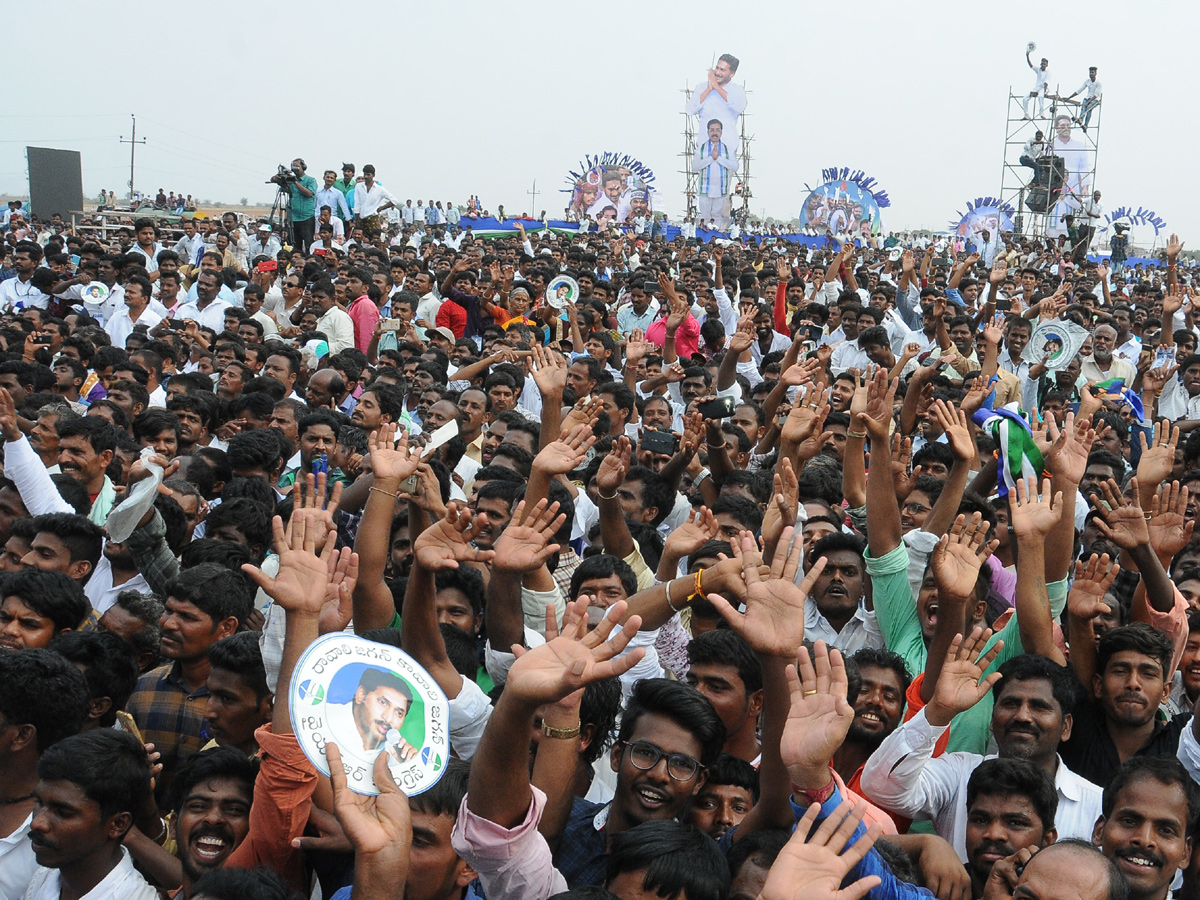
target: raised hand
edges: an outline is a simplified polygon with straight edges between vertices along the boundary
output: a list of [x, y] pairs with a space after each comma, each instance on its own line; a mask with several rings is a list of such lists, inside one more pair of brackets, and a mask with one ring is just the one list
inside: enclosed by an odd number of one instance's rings
[[1151, 445], [1148, 447], [1144, 431], [1138, 431], [1142, 450], [1136, 473], [1140, 484], [1150, 486], [1162, 484], [1171, 476], [1175, 465], [1176, 450], [1181, 434], [1180, 429], [1164, 420], [1155, 423]]
[[849, 842], [868, 809], [864, 800], [852, 808], [850, 802], [843, 802], [814, 832], [813, 827], [820, 809], [820, 804], [812, 804], [796, 825], [791, 837], [772, 864], [759, 896], [761, 900], [859, 900], [881, 883], [879, 876], [866, 876], [842, 888], [843, 882], [870, 850], [881, 833], [881, 827], [878, 823], [871, 825], [866, 834], [850, 847]]
[[546, 643], [529, 651], [514, 646], [518, 658], [510, 670], [505, 688], [505, 696], [532, 709], [544, 704], [557, 702], [572, 692], [593, 682], [621, 675], [639, 662], [644, 654], [644, 648], [637, 648], [617, 659], [641, 626], [641, 616], [631, 616], [619, 630], [615, 627], [627, 608], [625, 600], [613, 604], [594, 630], [588, 631], [586, 597], [569, 604], [571, 615], [565, 618], [561, 634], [548, 616]]
[[1112, 562], [1108, 554], [1098, 555], [1092, 553], [1086, 564], [1078, 560], [1075, 565], [1075, 576], [1067, 600], [1067, 608], [1070, 616], [1081, 621], [1090, 621], [1098, 616], [1111, 614], [1111, 610], [1104, 598], [1120, 571], [1120, 566]]
[[1057, 480], [1064, 484], [1078, 486], [1086, 470], [1087, 459], [1096, 437], [1095, 431], [1090, 427], [1087, 419], [1068, 412], [1060, 432], [1052, 417], [1048, 418], [1048, 426], [1053, 442], [1045, 457], [1046, 463]]
[[495, 550], [479, 550], [471, 545], [476, 531], [482, 524], [483, 516], [473, 516], [465, 505], [452, 500], [447, 507], [445, 516], [434, 522], [419, 535], [413, 545], [415, 561], [426, 569], [433, 572], [459, 568], [459, 562], [491, 563], [495, 555]]
[[640, 329], [634, 329], [629, 336], [625, 348], [625, 357], [627, 365], [634, 366], [655, 348], [651, 342], [646, 341], [644, 331]]
[[975, 511], [969, 518], [965, 515], [958, 515], [949, 532], [941, 538], [931, 554], [930, 563], [940, 592], [948, 598], [968, 599], [973, 596], [979, 573], [983, 563], [998, 545], [998, 541], [987, 542], [987, 535], [991, 523], [984, 522], [980, 513]]
[[781, 374], [781, 382], [790, 387], [798, 387], [812, 382], [821, 368], [820, 362], [814, 358], [795, 363]]
[[593, 445], [596, 439], [587, 425], [577, 425], [563, 437], [542, 447], [535, 458], [533, 466], [551, 475], [564, 475], [573, 471], [581, 465], [589, 448]]
[[740, 318], [735, 332], [729, 339], [729, 351], [739, 354], [750, 348], [756, 337], [754, 325], [754, 314], [749, 314]]
[[1166, 255], [1169, 260], [1174, 261], [1182, 250], [1185, 242], [1179, 240], [1177, 234], [1172, 233], [1165, 248]]
[[[1161, 394], [1166, 385], [1175, 374], [1178, 368], [1176, 364], [1170, 363], [1156, 368], [1152, 368], [1143, 375], [1143, 390], [1156, 395]], [[1141, 437], [1144, 446], [1144, 433]]]
[[868, 387], [867, 409], [858, 415], [856, 430], [865, 430], [872, 443], [888, 441], [893, 419], [893, 408], [896, 391], [898, 387], [898, 379], [894, 379], [889, 383], [886, 372], [881, 368], [876, 373]]
[[981, 376], [973, 379], [968, 387], [968, 391], [961, 404], [960, 409], [969, 417], [981, 408], [990, 391], [986, 382]]
[[891, 465], [895, 491], [898, 501], [902, 503], [912, 490], [918, 477], [922, 474], [922, 467], [918, 466], [909, 471], [912, 453], [912, 439], [908, 437], [903, 437], [897, 432], [891, 438]]
[[1130, 482], [1132, 499], [1126, 501], [1115, 481], [1110, 479], [1100, 486], [1101, 498], [1096, 507], [1097, 514], [1096, 523], [1102, 534], [1123, 550], [1133, 550], [1140, 546], [1149, 544], [1150, 538], [1147, 520], [1138, 500], [1138, 480], [1135, 476]]
[[18, 425], [16, 409], [10, 394], [7, 390], [0, 388], [0, 432], [6, 441], [10, 442], [19, 441], [23, 435]]
[[982, 653], [992, 634], [990, 629], [976, 627], [965, 640], [961, 634], [954, 636], [931, 699], [926, 708], [926, 717], [930, 724], [936, 726], [948, 725], [956, 715], [970, 708], [984, 698], [1001, 676], [998, 671], [984, 677], [986, 671], [1002, 649], [1004, 641], [997, 641], [987, 653]]
[[819, 433], [830, 410], [829, 405], [821, 402], [822, 399], [814, 390], [805, 395], [798, 395], [781, 429], [781, 439], [787, 443], [800, 444]]
[[1165, 568], [1169, 568], [1170, 561], [1190, 542], [1196, 521], [1186, 518], [1189, 495], [1189, 489], [1185, 486], [1181, 487], [1177, 480], [1168, 484], [1163, 484], [1151, 500], [1150, 513], [1147, 525], [1151, 547]]
[[545, 397], [560, 397], [565, 387], [568, 368], [564, 359], [559, 353], [549, 350], [534, 342], [531, 349], [534, 366], [532, 374], [536, 385], [540, 393]]
[[421, 448], [415, 446], [409, 447], [407, 430], [399, 429], [399, 439], [395, 439], [399, 427], [393, 423], [384, 424], [376, 431], [371, 434], [370, 452], [371, 468], [376, 479], [403, 481], [415, 473], [421, 462], [422, 454]]
[[603, 409], [602, 401], [597, 397], [580, 398], [563, 419], [560, 432], [560, 437], [568, 433], [577, 426], [582, 424], [590, 429], [595, 423]]
[[621, 436], [614, 443], [610, 451], [603, 460], [595, 476], [596, 485], [602, 499], [611, 499], [625, 479], [630, 467], [632, 447], [628, 437]]
[[733, 546], [742, 563], [746, 592], [742, 599], [747, 611], [741, 614], [728, 600], [716, 593], [707, 593], [709, 601], [756, 652], [792, 659], [804, 641], [804, 606], [808, 595], [825, 566], [825, 558], [818, 559], [798, 586], [794, 580], [802, 560], [803, 541], [795, 541], [789, 551], [788, 544], [794, 533], [794, 528], [788, 527], [782, 532], [767, 579], [762, 578], [758, 569], [763, 559], [753, 536], [744, 531]]
[[336, 743], [330, 742], [325, 748], [333, 791], [334, 812], [356, 854], [368, 855], [391, 849], [406, 855], [412, 841], [411, 813], [408, 798], [395, 783], [390, 771], [388, 754], [382, 753], [377, 756], [373, 770], [375, 784], [380, 792], [376, 797], [349, 790], [340, 750]]
[[1015, 487], [1015, 502], [1010, 504], [1010, 523], [1017, 536], [1040, 540], [1050, 533], [1060, 522], [1062, 510], [1062, 491], [1053, 494], [1050, 479], [1043, 480], [1042, 497], [1037, 496], [1037, 477], [1029, 476], [1028, 478], [1017, 480]]
[[526, 514], [526, 503], [522, 500], [518, 505], [509, 524], [495, 541], [494, 548], [495, 554], [492, 564], [494, 569], [506, 571], [523, 572], [533, 571], [542, 566], [551, 555], [561, 549], [559, 544], [551, 542], [566, 520], [565, 514], [560, 516], [558, 502], [548, 504], [544, 497]]
[[963, 410], [955, 408], [941, 399], [935, 399], [931, 407], [932, 413], [944, 431], [949, 445], [956, 459], [968, 463], [974, 458], [976, 451], [967, 416]]
[[844, 741], [854, 717], [854, 710], [847, 697], [848, 678], [841, 652], [835, 649], [830, 650], [823, 641], [817, 641], [811, 655], [806, 647], [801, 647], [796, 666], [789, 665], [786, 670], [791, 698], [789, 712], [781, 740], [781, 757], [795, 785], [811, 789], [823, 787], [829, 780], [828, 764], [833, 754]]
[[710, 510], [705, 506], [701, 506], [699, 510], [695, 511], [684, 523], [674, 529], [666, 540], [664, 549], [668, 548], [680, 557], [689, 556], [698, 550], [706, 543], [716, 539], [719, 533], [719, 526]]
[[[293, 515], [289, 520], [286, 532], [281, 518], [276, 515], [273, 520], [274, 543], [279, 556], [279, 570], [273, 578], [256, 566], [244, 563], [241, 568], [249, 577], [286, 611], [320, 616], [325, 606], [328, 588], [340, 566], [343, 572], [337, 580], [340, 585], [353, 564], [356, 573], [358, 556], [347, 548], [338, 553], [333, 540], [326, 540], [326, 526], [318, 517]], [[325, 544], [319, 556], [316, 549], [318, 541]]]
[[773, 492], [760, 528], [765, 548], [776, 548], [785, 528], [796, 523], [798, 512], [798, 480], [790, 459], [785, 456], [780, 461], [773, 476]]

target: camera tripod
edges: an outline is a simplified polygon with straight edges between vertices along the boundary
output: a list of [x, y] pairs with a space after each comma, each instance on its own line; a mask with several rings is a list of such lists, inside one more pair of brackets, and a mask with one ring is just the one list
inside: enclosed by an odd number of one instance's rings
[[274, 234], [278, 235], [282, 243], [294, 247], [294, 238], [290, 208], [290, 190], [286, 184], [281, 184], [271, 181], [277, 185], [276, 195], [268, 217], [268, 221]]

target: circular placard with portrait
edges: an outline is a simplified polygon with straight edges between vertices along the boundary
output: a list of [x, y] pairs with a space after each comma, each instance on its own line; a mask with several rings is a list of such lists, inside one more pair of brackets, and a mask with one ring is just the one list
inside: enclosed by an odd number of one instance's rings
[[361, 794], [378, 794], [372, 769], [380, 752], [389, 755], [389, 767], [398, 786], [410, 797], [433, 787], [444, 771], [449, 751], [449, 706], [445, 694], [429, 674], [400, 649], [339, 632], [318, 639], [304, 652], [293, 674], [289, 696], [292, 726], [302, 749], [319, 772], [330, 774], [324, 748], [331, 742], [338, 744], [349, 788]]
[[580, 288], [578, 283], [573, 277], [566, 275], [558, 275], [550, 281], [545, 290], [545, 297], [547, 305], [556, 310], [562, 310], [570, 303], [578, 302]]
[[94, 281], [82, 288], [82, 300], [96, 304], [102, 303], [109, 297], [110, 289], [107, 285], [100, 281]]

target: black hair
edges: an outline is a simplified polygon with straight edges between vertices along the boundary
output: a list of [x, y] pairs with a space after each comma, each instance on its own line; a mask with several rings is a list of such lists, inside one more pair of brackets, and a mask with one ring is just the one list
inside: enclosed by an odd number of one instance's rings
[[259, 766], [257, 759], [247, 757], [244, 753], [230, 747], [217, 747], [189, 756], [179, 767], [171, 784], [168, 807], [177, 814], [193, 788], [198, 784], [215, 779], [227, 779], [240, 782], [248, 796], [252, 797]]
[[755, 534], [760, 531], [763, 520], [763, 510], [754, 502], [744, 497], [733, 495], [727, 495], [719, 497], [710, 509], [714, 516], [725, 513], [730, 514], [741, 526]]
[[912, 455], [912, 465], [915, 467], [919, 465], [924, 466], [930, 463], [942, 463], [948, 470], [953, 466], [955, 459], [953, 452], [948, 444], [934, 441], [930, 441]]
[[248, 631], [235, 634], [214, 643], [208, 650], [208, 658], [211, 668], [228, 671], [238, 676], [255, 694], [256, 702], [260, 703], [273, 692], [268, 686], [262, 654], [259, 645], [257, 634]]
[[738, 469], [734, 469], [726, 474], [722, 481], [722, 490], [727, 486], [739, 486], [747, 488], [750, 492], [754, 501], [761, 505], [765, 505], [771, 497], [773, 482], [768, 473]]
[[388, 383], [375, 381], [371, 383], [364, 389], [363, 393], [369, 392], [373, 393], [380, 408], [381, 414], [387, 415], [392, 422], [398, 422], [404, 411], [404, 394], [401, 389]]
[[[705, 783], [706, 787], [713, 785], [729, 785], [743, 788], [751, 794], [754, 804], [760, 799], [760, 783], [758, 770], [747, 761], [727, 753], [721, 753], [708, 768], [708, 777]], [[718, 629], [718, 631], [725, 631], [728, 629]]]
[[621, 874], [645, 871], [641, 885], [647, 893], [667, 897], [683, 897], [687, 900], [724, 900], [730, 884], [729, 870], [723, 853], [712, 839], [698, 828], [671, 820], [652, 820], [611, 836], [604, 883], [610, 884]]
[[89, 520], [86, 516], [69, 513], [46, 513], [33, 517], [33, 524], [37, 531], [53, 534], [62, 542], [69, 552], [71, 562], [82, 560], [89, 562], [93, 572], [103, 551], [104, 532], [102, 528]]
[[694, 735], [701, 746], [701, 765], [710, 765], [720, 753], [726, 739], [726, 730], [710, 701], [694, 687], [664, 678], [649, 678], [637, 682], [627, 703], [618, 734], [618, 741], [627, 741], [633, 734], [640, 718], [647, 714], [662, 716]]
[[56, 652], [44, 649], [27, 649], [0, 653], [0, 683], [5, 687], [0, 693], [0, 714], [8, 725], [33, 725], [36, 731], [38, 754], [43, 753], [51, 746], [80, 731], [87, 719], [89, 710], [87, 685], [84, 676], [74, 664]]
[[576, 599], [583, 584], [586, 580], [609, 577], [615, 575], [619, 578], [628, 598], [637, 593], [637, 577], [630, 566], [621, 558], [608, 554], [597, 554], [583, 559], [572, 574], [568, 594], [571, 600]]
[[1103, 634], [1098, 642], [1096, 650], [1096, 672], [1103, 674], [1109, 662], [1115, 654], [1125, 651], [1131, 651], [1150, 657], [1160, 664], [1163, 678], [1167, 680], [1173, 653], [1173, 646], [1169, 638], [1145, 623], [1139, 622], [1111, 629]]
[[779, 853], [791, 838], [791, 832], [783, 829], [769, 829], [749, 833], [734, 843], [727, 856], [727, 861], [732, 878], [736, 878], [742, 867], [748, 860], [763, 870], [769, 870]]
[[737, 669], [737, 673], [744, 685], [746, 697], [763, 688], [762, 666], [758, 657], [744, 638], [729, 629], [716, 629], [703, 633], [692, 639], [686, 648], [689, 666], [708, 664], [731, 665]]
[[814, 546], [811, 552], [811, 557], [814, 562], [822, 557], [834, 552], [849, 551], [858, 555], [860, 559], [864, 559], [864, 543], [859, 537], [842, 532], [835, 532], [819, 540]]
[[634, 481], [642, 483], [643, 508], [655, 508], [657, 512], [650, 524], [657, 528], [675, 506], [675, 489], [660, 474], [644, 466], [633, 466], [628, 472], [625, 479], [626, 483]]
[[410, 802], [413, 807], [419, 811], [433, 816], [448, 816], [456, 820], [463, 799], [467, 794], [470, 764], [456, 757], [448, 757], [442, 775], [433, 787], [413, 797]]
[[301, 900], [300, 896], [292, 890], [275, 870], [261, 866], [253, 869], [223, 868], [207, 872], [192, 886], [193, 896], [202, 896], [210, 900], [243, 900], [248, 897], [257, 900]]
[[273, 538], [272, 521], [274, 509], [252, 499], [241, 497], [223, 499], [222, 503], [211, 510], [206, 519], [206, 534], [213, 534], [220, 528], [227, 525], [231, 526], [245, 536], [253, 557], [255, 545], [261, 549], [260, 556], [269, 550]]
[[439, 571], [435, 577], [435, 592], [450, 589], [458, 589], [465, 595], [471, 605], [472, 613], [476, 616], [482, 615], [483, 609], [484, 585], [482, 574], [475, 568], [468, 566], [460, 566], [459, 568]]
[[105, 451], [112, 451], [116, 449], [118, 433], [111, 423], [102, 417], [95, 416], [91, 417], [76, 417], [69, 419], [61, 419], [57, 424], [57, 432], [60, 440], [67, 437], [82, 436], [86, 438], [95, 453], [99, 454]]
[[102, 818], [107, 819], [121, 812], [130, 812], [130, 827], [150, 795], [151, 777], [149, 759], [141, 742], [132, 734], [107, 728], [98, 728], [67, 737], [47, 749], [37, 763], [38, 779], [67, 781], [80, 787], [88, 799], [98, 804]]
[[302, 436], [310, 427], [321, 425], [327, 426], [336, 437], [339, 426], [338, 418], [330, 411], [325, 409], [316, 409], [301, 417], [297, 423], [297, 435]]
[[123, 709], [136, 686], [140, 671], [132, 647], [116, 634], [102, 631], [87, 632], [69, 631], [54, 636], [47, 648], [82, 668], [90, 701], [107, 698], [111, 701], [109, 707], [96, 723], [101, 727], [110, 729], [116, 721], [116, 711]]
[[1126, 761], [1103, 789], [1102, 804], [1102, 815], [1107, 819], [1112, 815], [1118, 795], [1126, 786], [1142, 778], [1148, 777], [1168, 786], [1178, 785], [1184, 792], [1187, 804], [1187, 814], [1185, 822], [1186, 836], [1191, 837], [1200, 814], [1200, 787], [1190, 776], [1180, 761], [1173, 757], [1136, 756]]
[[1025, 653], [1009, 660], [999, 667], [1001, 678], [993, 685], [992, 692], [994, 701], [998, 701], [1003, 692], [1010, 682], [1023, 682], [1033, 680], [1045, 680], [1049, 682], [1055, 702], [1059, 704], [1063, 716], [1071, 715], [1079, 698], [1079, 684], [1068, 668], [1057, 664], [1048, 658], [1033, 653]]
[[80, 627], [90, 607], [78, 582], [61, 572], [30, 567], [24, 567], [16, 571], [5, 575], [0, 583], [0, 597], [16, 596], [37, 615], [50, 619], [56, 632]]
[[1058, 806], [1058, 796], [1054, 782], [1044, 770], [1023, 759], [1009, 758], [990, 758], [979, 763], [970, 776], [967, 787], [966, 805], [968, 812], [978, 796], [1020, 796], [1028, 799], [1041, 822], [1043, 832], [1055, 827], [1055, 818]]
[[610, 747], [615, 733], [617, 718], [621, 710], [622, 694], [621, 683], [618, 678], [613, 677], [593, 682], [584, 688], [580, 708], [581, 727], [591, 726], [592, 737], [588, 747], [580, 754], [585, 762], [591, 766]]
[[[905, 695], [912, 680], [911, 674], [903, 657], [892, 651], [882, 648], [865, 647], [853, 653], [850, 658], [855, 662], [859, 669], [869, 666], [874, 668], [889, 669], [895, 673], [901, 685], [901, 693]], [[854, 697], [850, 697], [850, 701], [853, 706]]]
[[252, 594], [244, 577], [240, 577], [225, 567], [214, 563], [204, 563], [181, 571], [168, 582], [165, 589], [168, 597], [191, 603], [212, 620], [214, 630], [218, 623], [230, 617], [236, 618], [239, 626], [245, 621], [252, 611], [251, 602]]
[[227, 456], [231, 470], [249, 470], [257, 468], [272, 474], [282, 465], [283, 460], [279, 439], [269, 430], [256, 429], [251, 431], [239, 433], [233, 436], [228, 445]]

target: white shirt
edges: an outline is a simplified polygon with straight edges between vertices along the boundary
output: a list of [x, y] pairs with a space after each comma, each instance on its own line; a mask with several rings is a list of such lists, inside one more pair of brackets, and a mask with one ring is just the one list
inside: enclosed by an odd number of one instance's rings
[[16, 277], [0, 281], [0, 312], [8, 312], [13, 310], [34, 307], [45, 309], [49, 302], [47, 296], [30, 282], [22, 282]]
[[326, 335], [331, 354], [336, 354], [342, 350], [354, 347], [354, 328], [353, 321], [348, 313], [335, 305], [322, 315], [317, 321], [317, 330], [322, 332]]
[[144, 265], [148, 273], [152, 273], [158, 270], [157, 255], [164, 249], [161, 243], [155, 242], [150, 251], [145, 250], [140, 244], [134, 244], [130, 249], [129, 253], [137, 253], [143, 256], [146, 261]]
[[1102, 94], [1102, 88], [1101, 84], [1098, 80], [1094, 81], [1089, 76], [1077, 90], [1075, 94], [1084, 94], [1086, 100], [1097, 100], [1101, 98]]
[[[129, 851], [121, 847], [121, 860], [95, 887], [84, 895], [80, 900], [157, 900], [159, 894], [134, 867]], [[38, 867], [24, 896], [26, 900], [59, 900], [61, 892], [61, 870]]]
[[259, 256], [266, 256], [273, 260], [276, 258], [282, 247], [279, 239], [272, 234], [268, 234], [266, 241], [262, 241], [256, 236], [248, 239], [246, 252], [247, 260], [252, 263]]
[[379, 207], [389, 201], [398, 206], [398, 201], [383, 186], [376, 182], [368, 189], [365, 182], [360, 182], [355, 185], [354, 200], [354, 208], [359, 219], [377, 214]]
[[830, 362], [830, 368], [835, 376], [853, 367], [865, 372], [871, 360], [862, 349], [858, 346], [857, 339], [845, 339], [834, 349]]
[[174, 317], [181, 320], [192, 319], [202, 326], [212, 329], [219, 334], [224, 330], [225, 310], [232, 308], [232, 305], [219, 297], [210, 302], [202, 311], [196, 303], [190, 302], [180, 305], [177, 309]]
[[142, 324], [150, 328], [162, 321], [163, 316], [147, 305], [135, 322], [131, 318], [129, 307], [122, 304], [122, 308], [113, 315], [104, 326], [104, 330], [108, 333], [115, 347], [124, 348], [127, 337], [133, 332], [135, 324]]
[[851, 654], [862, 648], [882, 648], [886, 645], [877, 621], [875, 612], [867, 610], [861, 600], [857, 611], [840, 632], [835, 630], [810, 597], [805, 602], [805, 636], [814, 641], [823, 639], [829, 647], [836, 647], [845, 654]]
[[17, 900], [24, 896], [32, 878], [38, 867], [29, 838], [29, 831], [32, 820], [32, 814], [8, 836], [0, 839], [0, 900]]
[[[720, 88], [727, 94], [725, 99], [716, 89], [710, 89], [707, 81], [696, 86], [685, 106], [685, 112], [699, 117], [700, 133], [707, 134], [707, 122], [715, 118], [722, 121], [722, 137], [731, 145], [736, 144], [738, 133], [738, 118], [746, 110], [747, 100], [744, 86], [735, 83], [731, 80]], [[700, 99], [707, 90], [707, 95]]]
[[[912, 818], [932, 818], [937, 833], [952, 844], [962, 860], [966, 861], [965, 833], [968, 819], [966, 801], [968, 779], [980, 762], [996, 757], [956, 751], [931, 759], [935, 744], [949, 726], [931, 726], [922, 710], [887, 737], [867, 761], [861, 777], [862, 793], [884, 809]], [[1059, 839], [1078, 838], [1090, 842], [1096, 820], [1101, 814], [1102, 789], [1073, 772], [1059, 759], [1054, 782], [1059, 800], [1055, 822]]]
[[1035, 78], [1035, 83], [1034, 92], [1039, 93], [1047, 91], [1048, 83], [1052, 76], [1048, 68], [1043, 70], [1040, 66], [1034, 66]]
[[101, 615], [115, 604], [118, 595], [125, 590], [134, 590], [140, 593], [153, 593], [141, 572], [121, 585], [113, 586], [112, 567], [108, 558], [102, 555], [84, 589], [84, 593], [97, 615]]

